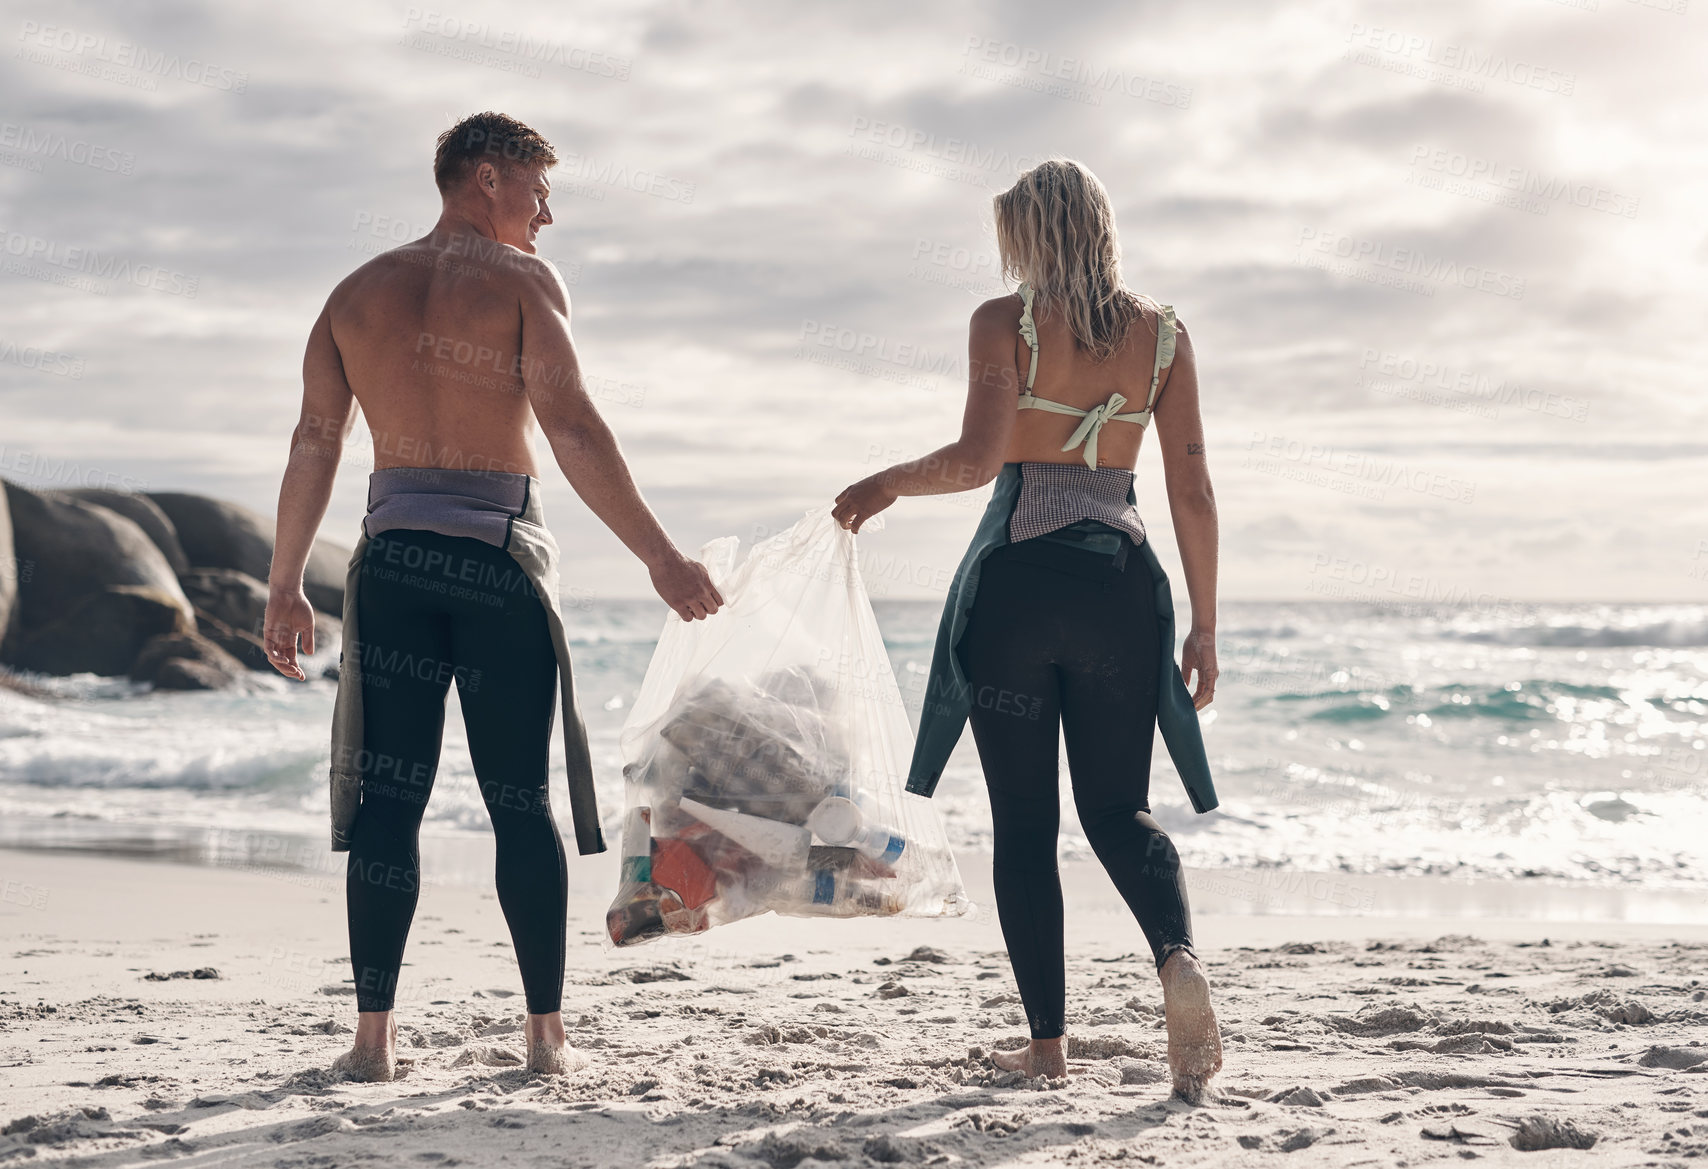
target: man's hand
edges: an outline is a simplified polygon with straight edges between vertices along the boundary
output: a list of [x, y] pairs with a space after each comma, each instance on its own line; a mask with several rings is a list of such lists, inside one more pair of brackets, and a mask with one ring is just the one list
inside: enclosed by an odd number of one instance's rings
[[685, 621], [706, 617], [717, 612], [725, 601], [713, 583], [709, 573], [703, 565], [677, 553], [673, 558], [653, 567], [650, 574], [652, 583], [659, 596]]
[[1215, 683], [1218, 674], [1214, 632], [1210, 631], [1193, 630], [1188, 633], [1184, 643], [1180, 668], [1183, 680], [1189, 683], [1191, 674], [1196, 670], [1197, 678], [1193, 699], [1195, 710], [1202, 710], [1213, 700]]
[[303, 653], [312, 655], [315, 651], [314, 610], [299, 587], [294, 593], [270, 591], [263, 621], [263, 641], [269, 663], [284, 676], [302, 681], [307, 679], [297, 662], [298, 640], [300, 636]]
[[843, 490], [836, 498], [832, 516], [840, 525], [858, 533], [865, 520], [889, 507], [898, 499], [896, 493], [884, 485], [880, 475], [874, 475], [853, 484]]

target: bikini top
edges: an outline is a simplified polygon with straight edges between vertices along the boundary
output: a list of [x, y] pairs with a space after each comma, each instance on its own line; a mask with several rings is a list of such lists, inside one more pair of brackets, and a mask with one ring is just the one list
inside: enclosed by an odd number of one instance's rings
[[1097, 441], [1099, 432], [1105, 423], [1112, 421], [1134, 422], [1144, 427], [1150, 421], [1160, 382], [1161, 370], [1172, 363], [1175, 346], [1174, 308], [1170, 305], [1162, 305], [1155, 362], [1146, 407], [1140, 411], [1119, 413], [1128, 400], [1122, 393], [1115, 392], [1102, 404], [1087, 410], [1033, 395], [1031, 388], [1035, 379], [1039, 348], [1032, 310], [1035, 291], [1028, 282], [1022, 282], [1017, 290], [1024, 305], [1019, 324], [1020, 334], [1031, 350], [1031, 360], [1025, 388], [1019, 396], [1018, 409], [1036, 409], [1082, 418], [1060, 450], [1068, 451], [1084, 442], [1084, 461], [1089, 468], [1097, 468]]

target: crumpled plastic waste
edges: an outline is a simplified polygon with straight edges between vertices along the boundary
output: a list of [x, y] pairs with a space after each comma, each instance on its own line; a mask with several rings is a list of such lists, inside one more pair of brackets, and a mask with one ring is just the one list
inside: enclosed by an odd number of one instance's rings
[[722, 613], [690, 624], [671, 615], [624, 733], [626, 792], [619, 891], [607, 915], [608, 943], [622, 947], [669, 935], [690, 935], [766, 911], [803, 916], [950, 916], [970, 909], [940, 822], [925, 800], [902, 791], [911, 738], [900, 694], [853, 558], [853, 536], [833, 525], [825, 508], [753, 549], [739, 569], [730, 570], [734, 539], [709, 545], [706, 554], [726, 600]]

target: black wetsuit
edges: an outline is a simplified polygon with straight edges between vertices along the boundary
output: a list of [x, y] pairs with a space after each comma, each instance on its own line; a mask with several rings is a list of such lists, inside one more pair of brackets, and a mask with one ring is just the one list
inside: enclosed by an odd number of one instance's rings
[[994, 549], [986, 559], [967, 627], [956, 649], [973, 692], [971, 724], [990, 794], [994, 832], [994, 881], [999, 917], [1033, 1039], [1063, 1035], [1065, 1002], [1063, 901], [1057, 865], [1059, 729], [1065, 737], [1075, 803], [1087, 839], [1141, 926], [1159, 971], [1175, 949], [1192, 950], [1189, 907], [1179, 857], [1171, 840], [1149, 812], [1148, 782], [1156, 720], [1159, 654], [1173, 650], [1159, 645], [1154, 585], [1137, 558], [1067, 544], [1075, 531], [1109, 533], [1116, 529], [1092, 521], [1057, 535], [1027, 539]]
[[544, 606], [508, 552], [481, 539], [394, 528], [372, 537], [364, 555], [357, 604], [361, 645], [344, 648], [361, 654], [364, 760], [361, 801], [352, 832], [346, 891], [358, 1011], [390, 1011], [420, 884], [418, 832], [437, 770], [448, 687], [456, 683], [474, 769], [495, 832], [497, 890], [519, 963], [529, 1013], [560, 1010], [565, 954], [567, 864], [548, 798], [549, 743], [554, 719], [558, 667]]

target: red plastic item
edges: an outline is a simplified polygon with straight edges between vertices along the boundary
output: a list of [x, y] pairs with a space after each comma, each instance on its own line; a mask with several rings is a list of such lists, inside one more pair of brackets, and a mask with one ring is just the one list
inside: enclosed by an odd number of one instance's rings
[[652, 843], [652, 880], [654, 884], [675, 892], [687, 909], [697, 909], [716, 895], [716, 880], [711, 869], [693, 848], [683, 841], [675, 839], [654, 839]]

